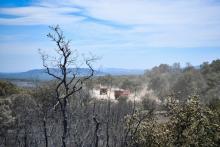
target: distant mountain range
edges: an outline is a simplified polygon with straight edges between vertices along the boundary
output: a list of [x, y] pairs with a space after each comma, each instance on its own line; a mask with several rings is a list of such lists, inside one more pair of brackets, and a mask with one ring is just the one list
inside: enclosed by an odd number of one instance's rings
[[[30, 70], [25, 72], [9, 73], [1, 73], [0, 71], [0, 79], [19, 79], [28, 80], [32, 79], [37, 80], [49, 80], [53, 79], [52, 76], [51, 76], [46, 73], [46, 69], [33, 69], [35, 70]], [[131, 69], [113, 68], [102, 68], [104, 69], [96, 70], [95, 69], [95, 74], [93, 75], [98, 76], [111, 75], [115, 76], [116, 75], [140, 75], [144, 73], [144, 70], [138, 69]], [[91, 71], [87, 68], [76, 68], [78, 69], [71, 68], [73, 69], [68, 69], [68, 70], [73, 72], [77, 72], [79, 76], [84, 76], [89, 74], [90, 72]], [[53, 68], [55, 69], [51, 69], [52, 73], [58, 74], [58, 75], [62, 73], [57, 69]]]

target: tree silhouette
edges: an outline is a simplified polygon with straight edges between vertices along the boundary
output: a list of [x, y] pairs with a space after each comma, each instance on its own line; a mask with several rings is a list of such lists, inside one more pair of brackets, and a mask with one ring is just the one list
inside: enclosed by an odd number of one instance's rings
[[56, 94], [55, 98], [57, 102], [54, 106], [55, 109], [59, 104], [62, 117], [62, 125], [63, 129], [62, 140], [62, 147], [66, 147], [67, 141], [68, 124], [67, 107], [68, 99], [78, 91], [80, 91], [83, 87], [83, 83], [94, 75], [94, 70], [91, 65], [91, 62], [95, 60], [95, 58], [93, 57], [84, 59], [85, 63], [88, 67], [89, 71], [88, 70], [87, 76], [81, 76], [78, 70], [81, 69], [76, 66], [80, 62], [78, 58], [79, 56], [76, 51], [72, 51], [70, 48], [70, 40], [66, 40], [60, 27], [58, 25], [54, 27], [50, 27], [50, 28], [53, 32], [54, 33], [50, 33], [46, 36], [49, 37], [55, 43], [57, 47], [55, 50], [58, 56], [56, 57], [52, 57], [40, 51], [41, 57], [42, 55], [43, 65], [46, 69], [46, 73], [53, 77], [56, 81], [56, 86], [55, 90]]

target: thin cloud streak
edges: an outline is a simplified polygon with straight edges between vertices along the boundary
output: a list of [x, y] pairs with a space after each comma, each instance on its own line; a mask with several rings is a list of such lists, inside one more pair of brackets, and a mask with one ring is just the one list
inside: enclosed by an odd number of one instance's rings
[[83, 18], [79, 16], [75, 16], [71, 15], [71, 13], [75, 13], [80, 11], [81, 10], [73, 7], [61, 7], [63, 8], [57, 7], [52, 7], [32, 6], [26, 6], [28, 7], [23, 7], [5, 8], [1, 8], [0, 13], [0, 14], [5, 15], [12, 16], [16, 16], [13, 18], [0, 18], [0, 24], [3, 25], [47, 25], [56, 24], [59, 22], [62, 24], [69, 24], [82, 20]]
[[[82, 27], [77, 29], [89, 31], [91, 22], [93, 24], [93, 28], [96, 27], [97, 34], [105, 36], [110, 34], [112, 40], [114, 40], [116, 36], [124, 38], [124, 42], [130, 42], [139, 43], [148, 47], [220, 47], [220, 23], [220, 4], [209, 1], [194, 0], [190, 1], [182, 0], [178, 1], [168, 0], [167, 1], [161, 0], [149, 1], [151, 0], [125, 0], [127, 1], [105, 0], [65, 0], [63, 1], [45, 0], [34, 4], [33, 6], [9, 8], [2, 8], [0, 12], [2, 14], [17, 16], [17, 18], [0, 18], [0, 24], [5, 25], [49, 25], [58, 23], [67, 27], [75, 24]], [[107, 31], [98, 28], [102, 25], [108, 27]], [[115, 34], [111, 32], [117, 32]]]

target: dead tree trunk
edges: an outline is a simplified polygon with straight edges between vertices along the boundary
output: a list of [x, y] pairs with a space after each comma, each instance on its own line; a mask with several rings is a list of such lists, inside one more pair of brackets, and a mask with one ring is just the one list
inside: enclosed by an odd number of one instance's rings
[[28, 147], [27, 138], [27, 131], [25, 127], [24, 138], [24, 147]]
[[110, 118], [110, 113], [111, 105], [110, 96], [112, 89], [112, 84], [113, 86], [112, 82], [112, 78], [110, 76], [109, 79], [108, 79], [110, 83], [110, 88], [108, 97], [107, 108], [107, 115], [106, 130], [106, 147], [109, 147], [109, 137], [110, 139], [109, 132]]
[[109, 147], [109, 125], [110, 121], [109, 116], [110, 118], [109, 114], [110, 116], [110, 101], [108, 98], [108, 105], [107, 112], [107, 116], [106, 129], [106, 147]]
[[67, 132], [68, 122], [67, 121], [68, 117], [67, 119], [66, 105], [67, 102], [65, 98], [64, 101], [64, 105], [62, 110], [60, 111], [62, 111], [63, 121], [63, 128], [62, 143], [62, 147], [66, 147], [66, 142]]
[[45, 147], [48, 147], [48, 138], [47, 131], [47, 127], [46, 122], [47, 124], [46, 120], [47, 122], [46, 117], [47, 116], [44, 116], [43, 123], [44, 134], [45, 142]]
[[93, 118], [93, 119], [95, 123], [95, 147], [98, 147], [99, 138], [98, 133], [99, 128], [100, 124], [100, 123], [97, 119], [95, 115]]

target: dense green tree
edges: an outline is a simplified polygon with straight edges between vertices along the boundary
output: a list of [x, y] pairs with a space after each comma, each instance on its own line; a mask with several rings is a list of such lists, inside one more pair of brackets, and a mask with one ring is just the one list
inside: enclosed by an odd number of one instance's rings
[[168, 123], [168, 127], [170, 128], [171, 132], [172, 139], [175, 146], [218, 146], [220, 142], [220, 124], [218, 116], [216, 112], [211, 110], [207, 107], [200, 104], [198, 96], [192, 96], [183, 104], [177, 103], [174, 101], [170, 103], [169, 108], [170, 119]]
[[131, 139], [130, 146], [144, 146], [148, 147], [172, 146], [178, 147], [186, 146], [184, 147], [192, 146], [199, 147], [204, 146], [208, 146], [217, 147], [220, 142], [220, 126], [219, 115], [214, 111], [203, 105], [199, 101], [198, 96], [192, 96], [184, 103], [178, 103], [174, 98], [169, 98], [168, 107], [168, 115], [170, 119], [165, 122], [159, 123], [155, 117], [149, 117], [151, 116], [145, 117], [149, 113], [144, 111], [136, 113], [132, 115], [127, 116], [127, 122], [126, 127], [131, 128], [130, 135]]
[[201, 94], [204, 89], [206, 88], [206, 84], [205, 80], [198, 70], [194, 69], [195, 68], [191, 68], [187, 70], [184, 71], [177, 80], [173, 85], [171, 89], [179, 100], [183, 101], [187, 99], [187, 98], [190, 94], [195, 93]]

